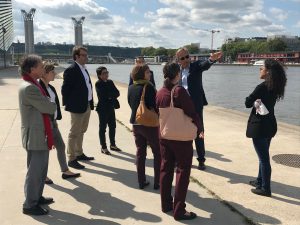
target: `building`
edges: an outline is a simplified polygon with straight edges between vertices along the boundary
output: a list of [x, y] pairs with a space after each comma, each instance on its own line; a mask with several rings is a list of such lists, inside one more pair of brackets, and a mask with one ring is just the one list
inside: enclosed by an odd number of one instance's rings
[[11, 0], [0, 0], [0, 47], [1, 51], [0, 62], [0, 67], [5, 66], [6, 66], [6, 52], [9, 48], [11, 45], [13, 41], [13, 25], [12, 8], [12, 4]]
[[278, 60], [284, 63], [285, 64], [300, 64], [300, 51], [294, 51], [292, 52], [281, 52], [261, 53], [257, 53], [259, 54], [253, 53], [238, 53], [237, 60], [238, 63], [249, 64], [251, 64], [259, 60], [264, 60], [270, 58]]

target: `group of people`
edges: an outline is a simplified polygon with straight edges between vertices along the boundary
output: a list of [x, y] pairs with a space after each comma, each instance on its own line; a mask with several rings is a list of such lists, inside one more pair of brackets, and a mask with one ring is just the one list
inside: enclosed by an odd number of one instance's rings
[[[193, 156], [193, 140], [186, 141], [168, 140], [161, 137], [158, 126], [146, 126], [138, 123], [136, 119], [137, 110], [143, 96], [146, 108], [159, 114], [159, 108], [169, 107], [171, 100], [171, 90], [173, 90], [172, 99], [174, 106], [183, 110], [184, 114], [191, 118], [197, 129], [197, 136], [195, 142], [199, 170], [205, 170], [205, 157], [203, 107], [207, 104], [202, 82], [202, 73], [223, 56], [221, 52], [212, 53], [208, 60], [191, 62], [189, 53], [186, 48], [180, 48], [176, 53], [176, 61], [166, 64], [163, 69], [164, 84], [157, 92], [153, 73], [142, 57], [138, 57], [130, 75], [128, 91], [128, 103], [131, 109], [130, 121], [136, 146], [136, 162], [138, 186], [142, 190], [151, 183], [146, 179], [145, 166], [148, 145], [150, 146], [154, 157], [154, 190], [160, 189], [161, 203], [162, 212], [173, 212], [174, 220], [188, 220], [196, 218], [196, 213], [186, 211], [185, 200], [188, 188]], [[47, 175], [49, 150], [56, 148], [63, 179], [79, 177], [79, 173], [71, 172], [68, 167], [84, 170], [84, 166], [78, 161], [95, 159], [85, 155], [82, 146], [84, 134], [87, 130], [91, 112], [94, 108], [93, 87], [89, 74], [85, 67], [87, 60], [87, 49], [76, 45], [73, 50], [74, 63], [64, 71], [62, 89], [61, 89], [63, 104], [71, 116], [71, 124], [67, 146], [68, 164], [66, 160], [65, 145], [58, 128], [56, 120], [61, 120], [60, 105], [55, 88], [48, 83], [54, 80], [55, 73], [53, 64], [43, 63], [39, 56], [33, 55], [27, 56], [21, 65], [22, 78], [24, 79], [19, 91], [19, 99], [21, 118], [22, 142], [27, 152], [27, 165], [28, 169], [25, 182], [25, 201], [23, 205], [23, 213], [33, 215], [43, 215], [49, 212], [40, 205], [52, 203], [53, 198], [47, 198], [42, 195], [45, 182], [53, 182]], [[275, 102], [283, 98], [286, 81], [286, 76], [284, 68], [278, 61], [270, 59], [265, 61], [260, 73], [260, 78], [265, 80], [246, 99], [245, 106], [252, 109], [248, 123], [246, 136], [253, 139], [253, 143], [259, 159], [259, 171], [257, 179], [248, 183], [256, 188], [251, 191], [257, 195], [271, 196], [270, 182], [271, 178], [271, 169], [269, 157], [269, 149], [271, 140], [277, 130], [274, 110]], [[109, 72], [106, 67], [99, 67], [96, 71], [98, 79], [95, 85], [98, 101], [96, 108], [99, 118], [99, 137], [102, 153], [107, 155], [111, 154], [107, 146], [105, 136], [107, 125], [109, 128], [110, 151], [122, 151], [115, 144], [116, 125], [115, 110], [120, 107], [117, 99], [120, 94], [112, 80], [108, 79]], [[173, 198], [172, 194], [172, 184], [174, 173], [174, 167], [176, 171], [176, 182]], [[268, 114], [259, 114], [259, 107], [263, 104], [268, 110]]]

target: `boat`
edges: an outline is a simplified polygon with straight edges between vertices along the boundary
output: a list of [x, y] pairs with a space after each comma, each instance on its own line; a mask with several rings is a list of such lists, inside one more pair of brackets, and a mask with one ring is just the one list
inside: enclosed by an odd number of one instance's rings
[[257, 60], [259, 61], [255, 61], [253, 65], [256, 66], [263, 66], [264, 64], [264, 60]]

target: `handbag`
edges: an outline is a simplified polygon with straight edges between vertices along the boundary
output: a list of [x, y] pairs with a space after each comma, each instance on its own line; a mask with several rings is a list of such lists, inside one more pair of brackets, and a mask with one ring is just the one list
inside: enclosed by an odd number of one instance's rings
[[150, 127], [157, 127], [159, 126], [159, 122], [158, 115], [152, 108], [151, 110], [146, 107], [144, 100], [145, 94], [145, 90], [147, 85], [148, 84], [144, 85], [142, 94], [139, 106], [138, 106], [136, 114], [136, 123], [138, 123], [138, 124]]
[[178, 108], [174, 107], [173, 101], [173, 97], [174, 91], [177, 86], [174, 86], [171, 91], [171, 99], [170, 106], [165, 108], [159, 108], [159, 114], [160, 114], [159, 118], [160, 130], [161, 138], [163, 139], [181, 141], [190, 141], [195, 139], [197, 135], [197, 126], [192, 122], [192, 118], [188, 117], [181, 108]]

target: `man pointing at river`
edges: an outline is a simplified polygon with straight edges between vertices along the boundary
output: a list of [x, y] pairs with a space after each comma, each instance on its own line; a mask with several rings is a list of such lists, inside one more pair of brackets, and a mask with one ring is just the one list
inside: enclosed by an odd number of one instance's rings
[[[213, 63], [217, 60], [221, 58], [222, 54], [221, 52], [212, 53], [209, 58], [210, 59], [204, 60], [200, 60], [193, 62], [191, 62], [188, 50], [185, 48], [179, 48], [176, 53], [176, 59], [181, 68], [181, 77], [180, 84], [187, 90], [190, 95], [195, 106], [195, 108], [204, 126], [203, 119], [203, 107], [208, 104], [205, 95], [202, 82], [202, 72], [209, 69]], [[205, 149], [204, 140], [197, 137], [195, 140], [196, 149], [198, 157], [197, 159], [199, 163], [198, 168], [200, 170], [205, 170]]]

